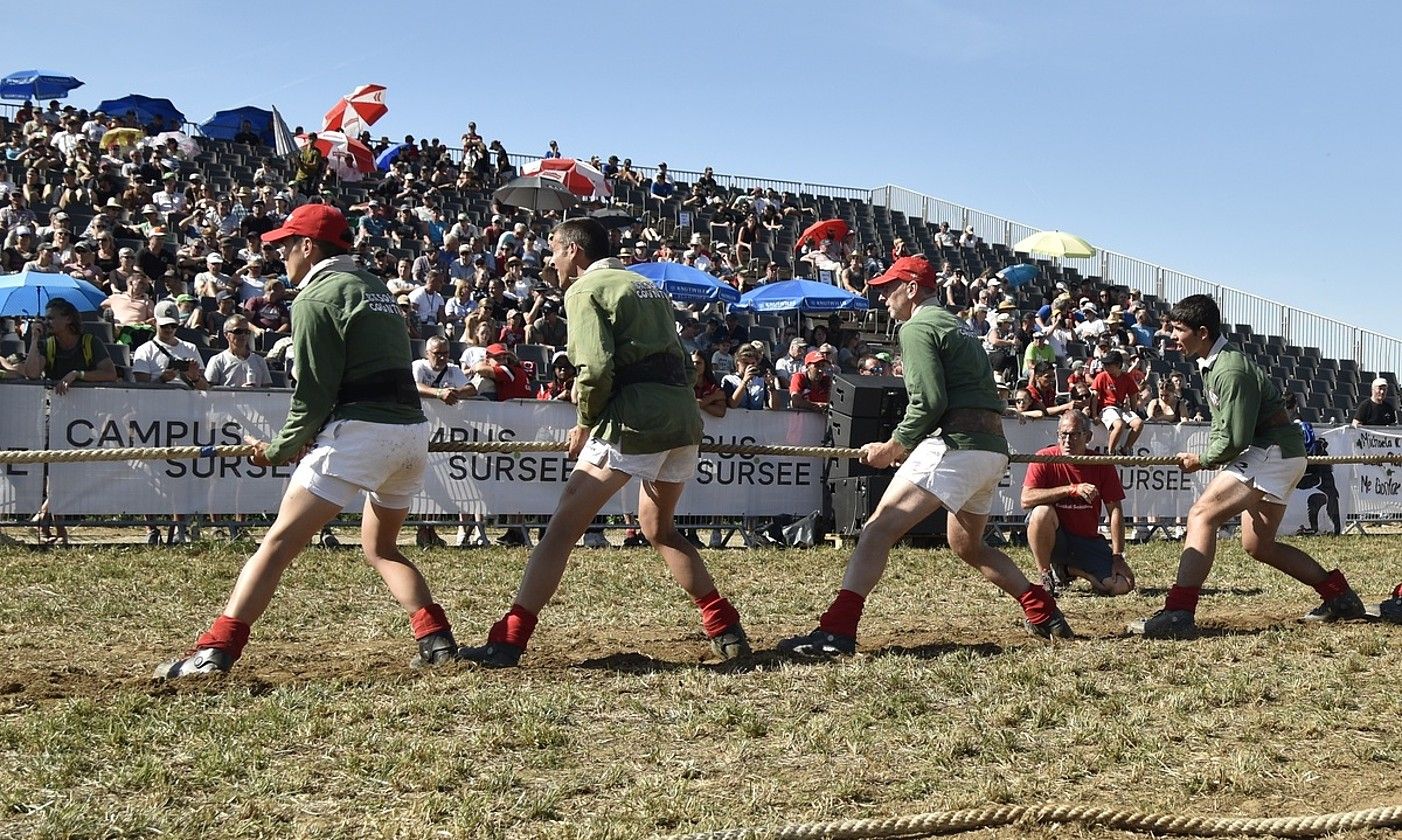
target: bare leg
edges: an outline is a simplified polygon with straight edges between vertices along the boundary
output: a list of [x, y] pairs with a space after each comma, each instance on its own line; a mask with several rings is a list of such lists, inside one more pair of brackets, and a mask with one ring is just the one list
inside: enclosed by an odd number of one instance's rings
[[290, 485], [281, 503], [277, 518], [254, 555], [245, 563], [222, 614], [252, 625], [266, 609], [285, 570], [321, 529], [339, 514], [342, 507], [317, 496], [296, 483]]
[[961, 511], [950, 515], [948, 525], [948, 537], [951, 549], [963, 560], [1008, 594], [1016, 598], [1027, 592], [1032, 586], [1025, 576], [1005, 553], [983, 542], [983, 535], [988, 519], [987, 515]]
[[629, 474], [585, 463], [573, 472], [544, 534], [531, 553], [514, 601], [532, 613], [538, 613], [550, 599], [558, 587], [571, 551], [604, 504], [630, 480]]
[[1118, 452], [1120, 439], [1124, 433], [1125, 429], [1125, 423], [1119, 419], [1110, 424], [1107, 445], [1107, 452], [1111, 454]]
[[659, 482], [643, 482], [640, 492], [638, 521], [644, 535], [662, 557], [674, 579], [693, 599], [708, 595], [717, 588], [697, 549], [675, 528], [674, 511], [685, 487], [683, 483]]
[[1052, 555], [1054, 548], [1059, 521], [1053, 505], [1041, 505], [1033, 508], [1029, 515], [1027, 533], [1028, 545], [1038, 569], [1042, 572], [1050, 572]]
[[1214, 559], [1218, 531], [1222, 526], [1248, 508], [1259, 503], [1265, 494], [1228, 475], [1220, 474], [1211, 481], [1201, 497], [1195, 502], [1189, 513], [1184, 549], [1181, 555], [1176, 584], [1181, 587], [1201, 587], [1210, 572]]
[[362, 532], [363, 553], [368, 564], [378, 572], [397, 601], [411, 615], [434, 602], [427, 583], [417, 568], [397, 549], [397, 539], [409, 509], [380, 508], [367, 498], [363, 509]]
[[1321, 583], [1329, 575], [1311, 556], [1293, 545], [1276, 542], [1277, 533], [1287, 506], [1267, 502], [1263, 499], [1247, 509], [1242, 518], [1242, 545], [1246, 552], [1255, 559], [1311, 586]]
[[892, 547], [916, 525], [942, 507], [940, 500], [932, 494], [901, 478], [893, 478], [872, 516], [863, 527], [858, 544], [849, 560], [841, 587], [856, 593], [864, 598], [868, 596], [882, 576]]
[[1136, 417], [1129, 422], [1130, 431], [1125, 446], [1126, 451], [1130, 451], [1133, 447], [1143, 432], [1144, 424], [1142, 419]]

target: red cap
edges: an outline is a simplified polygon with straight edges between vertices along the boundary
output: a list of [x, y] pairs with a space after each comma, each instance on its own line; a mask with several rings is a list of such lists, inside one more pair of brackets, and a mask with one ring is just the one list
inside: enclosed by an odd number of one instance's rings
[[869, 285], [878, 286], [894, 282], [915, 282], [919, 285], [934, 289], [938, 287], [935, 271], [928, 261], [922, 256], [910, 256], [897, 259], [891, 267], [883, 274], [869, 281]]
[[261, 235], [262, 243], [274, 243], [292, 236], [302, 236], [331, 243], [347, 249], [352, 247], [349, 227], [341, 211], [333, 206], [325, 204], [305, 204], [292, 211], [281, 226]]
[[494, 343], [487, 346], [486, 353], [489, 356], [507, 354], [511, 352], [509, 348], [504, 343]]
[[812, 364], [821, 364], [829, 361], [827, 356], [819, 350], [814, 350], [807, 353], [804, 358], [805, 365]]

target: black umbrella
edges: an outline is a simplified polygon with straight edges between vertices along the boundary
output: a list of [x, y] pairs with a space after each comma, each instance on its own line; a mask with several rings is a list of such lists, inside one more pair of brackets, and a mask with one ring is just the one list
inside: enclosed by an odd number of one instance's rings
[[625, 228], [639, 222], [636, 218], [626, 211], [618, 208], [606, 207], [591, 211], [588, 215], [601, 223], [606, 229]]
[[503, 204], [537, 212], [552, 211], [563, 211], [579, 204], [580, 200], [558, 181], [536, 176], [525, 176], [516, 178], [494, 192], [494, 199]]

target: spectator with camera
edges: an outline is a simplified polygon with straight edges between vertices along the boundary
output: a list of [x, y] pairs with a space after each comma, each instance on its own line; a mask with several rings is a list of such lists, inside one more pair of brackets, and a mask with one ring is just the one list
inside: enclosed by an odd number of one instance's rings
[[198, 350], [192, 343], [180, 339], [176, 334], [178, 320], [169, 316], [156, 318], [156, 336], [140, 346], [132, 356], [132, 368], [136, 382], [155, 382], [206, 391], [210, 384], [204, 375]]
[[747, 344], [740, 346], [735, 355], [736, 372], [723, 376], [720, 389], [726, 393], [728, 408], [752, 410], [777, 409], [781, 407], [779, 387], [772, 365], [763, 359], [758, 350]]

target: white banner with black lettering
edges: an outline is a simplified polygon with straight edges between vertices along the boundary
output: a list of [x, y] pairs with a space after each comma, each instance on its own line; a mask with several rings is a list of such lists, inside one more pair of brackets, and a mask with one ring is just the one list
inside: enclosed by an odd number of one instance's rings
[[[45, 446], [44, 412], [46, 393], [45, 389], [37, 385], [7, 382], [0, 389], [0, 444], [0, 448], [7, 450], [42, 450]], [[0, 515], [29, 515], [37, 511], [43, 500], [44, 464], [0, 464]]]
[[[109, 388], [77, 389], [66, 398], [54, 400], [50, 446], [57, 449], [239, 444], [245, 432], [266, 439], [280, 427], [286, 415], [289, 393], [248, 390], [189, 391]], [[54, 464], [51, 471], [56, 510], [77, 514], [261, 513], [275, 511], [294, 467], [258, 468], [241, 459], [203, 459], [191, 460]], [[484, 454], [442, 453], [431, 456], [423, 494], [415, 501], [414, 514], [551, 514], [574, 463], [560, 453]], [[813, 512], [821, 507], [821, 463], [818, 459], [722, 456], [705, 454], [678, 512], [699, 515], [770, 515]], [[425, 402], [435, 441], [496, 440], [562, 440], [576, 418], [572, 405], [541, 401], [488, 402], [470, 400], [453, 407]], [[706, 441], [810, 445], [823, 438], [823, 417], [811, 413], [736, 411], [721, 419], [706, 416]], [[606, 514], [636, 511], [637, 491], [632, 486], [615, 498]]]

